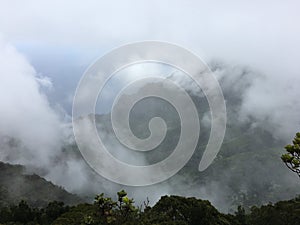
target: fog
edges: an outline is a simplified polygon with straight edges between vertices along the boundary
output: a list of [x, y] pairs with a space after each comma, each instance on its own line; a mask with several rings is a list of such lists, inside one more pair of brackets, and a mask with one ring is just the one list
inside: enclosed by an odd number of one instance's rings
[[1, 51], [0, 55], [1, 59], [0, 73], [1, 79], [0, 86], [1, 94], [0, 129], [1, 137], [5, 139], [11, 137], [23, 142], [20, 144], [24, 147], [21, 153], [8, 148], [1, 148], [1, 160], [8, 160], [12, 162], [37, 166], [36, 164], [43, 165], [48, 165], [50, 160], [54, 158], [58, 153], [61, 143], [61, 132], [60, 130], [61, 124], [58, 116], [49, 104], [47, 98], [40, 90], [42, 87], [51, 88], [51, 81], [47, 78], [38, 75], [34, 69], [22, 54], [21, 54], [11, 45], [1, 39], [0, 44]]
[[[84, 70], [94, 60], [114, 48], [132, 41], [151, 40], [159, 40], [175, 43], [189, 49], [206, 61], [219, 81], [225, 96], [225, 101], [235, 107], [228, 107], [228, 125], [246, 125], [252, 128], [259, 128], [271, 133], [273, 139], [280, 144], [279, 148], [290, 141], [299, 129], [300, 123], [299, 82], [300, 84], [300, 45], [299, 2], [291, 1], [253, 1], [249, 2], [233, 1], [220, 2], [182, 1], [163, 2], [159, 1], [129, 1], [125, 2], [115, 1], [108, 2], [90, 1], [84, 4], [79, 4], [72, 1], [47, 1], [43, 2], [35, 1], [18, 2], [14, 1], [0, 1], [0, 51], [0, 161], [26, 165], [29, 171], [37, 173], [56, 184], [63, 186], [69, 191], [81, 194], [103, 192], [113, 193], [123, 187], [105, 180], [94, 173], [74, 149], [65, 147], [75, 144], [70, 122], [72, 102], [76, 86]], [[168, 181], [152, 187], [140, 188], [128, 188], [130, 193], [140, 200], [145, 199], [145, 194], [151, 196], [151, 202], [155, 201], [163, 194], [183, 194], [188, 178], [181, 174]], [[198, 188], [191, 188], [187, 194], [209, 199], [225, 211], [228, 206], [224, 196], [228, 195], [227, 187], [220, 191], [230, 171], [221, 182], [213, 180]], [[186, 89], [196, 96], [204, 96], [190, 81], [176, 77]], [[112, 142], [115, 154], [126, 155]], [[290, 176], [282, 184], [296, 185]], [[201, 116], [202, 121], [210, 122], [206, 115]], [[174, 191], [174, 186], [180, 187]]]

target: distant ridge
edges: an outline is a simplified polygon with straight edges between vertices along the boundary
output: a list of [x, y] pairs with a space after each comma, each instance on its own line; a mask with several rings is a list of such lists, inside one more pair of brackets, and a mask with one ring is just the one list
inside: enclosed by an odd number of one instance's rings
[[25, 166], [19, 165], [13, 165], [6, 163], [0, 162], [0, 206], [5, 206], [13, 204], [17, 204], [21, 200], [27, 201], [29, 205], [36, 207], [42, 207], [46, 205], [51, 201], [61, 201], [65, 203], [70, 205], [77, 204], [84, 201], [76, 195], [70, 193], [61, 187], [59, 187], [39, 176], [35, 174], [30, 175], [26, 174]]

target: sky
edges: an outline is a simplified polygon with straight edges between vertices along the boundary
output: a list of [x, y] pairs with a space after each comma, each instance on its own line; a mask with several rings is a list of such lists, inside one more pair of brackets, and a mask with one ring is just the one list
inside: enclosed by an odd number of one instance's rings
[[15, 46], [29, 61], [39, 73], [51, 78], [55, 88], [48, 94], [53, 102], [58, 102], [70, 112], [73, 94], [78, 81], [82, 74], [90, 63], [113, 48], [131, 42], [146, 40], [158, 40], [175, 43], [191, 50], [207, 61], [215, 58], [256, 68], [275, 77], [281, 76], [290, 77], [297, 76], [299, 69], [300, 47], [298, 43], [300, 36], [300, 29], [298, 25], [300, 3], [295, 1], [183, 1], [87, 1], [83, 2], [77, 1], [25, 1], [0, 1], [0, 14], [3, 19], [0, 20], [0, 35], [8, 42]]
[[[243, 121], [254, 120], [259, 124], [268, 121], [264, 128], [273, 133], [275, 137], [290, 141], [300, 125], [300, 93], [299, 89], [300, 77], [300, 25], [300, 2], [296, 0], [234, 1], [206, 1], [184, 0], [162, 1], [154, 0], [102, 1], [90, 0], [84, 1], [34, 0], [22, 1], [12, 0], [8, 1], [0, 0], [0, 160], [40, 167], [40, 166], [51, 167], [54, 159], [61, 154], [61, 149], [70, 133], [64, 133], [63, 123], [70, 120], [74, 92], [81, 77], [90, 64], [106, 53], [117, 47], [128, 43], [147, 40], [155, 40], [173, 43], [188, 49], [195, 53], [208, 64], [215, 60], [224, 63], [226, 69], [216, 72], [216, 76], [224, 83], [220, 84], [224, 90], [235, 89], [242, 95], [242, 101], [237, 120]], [[80, 176], [84, 180], [84, 166], [81, 162], [69, 161], [68, 171], [60, 174], [65, 167], [56, 167], [48, 177], [56, 183], [69, 188], [77, 182]], [[7, 136], [13, 136], [22, 141], [25, 154], [21, 154], [18, 149], [8, 150], [5, 141]], [[243, 77], [239, 68], [246, 68], [254, 72], [249, 73], [247, 78]], [[55, 174], [62, 175], [57, 178]]]

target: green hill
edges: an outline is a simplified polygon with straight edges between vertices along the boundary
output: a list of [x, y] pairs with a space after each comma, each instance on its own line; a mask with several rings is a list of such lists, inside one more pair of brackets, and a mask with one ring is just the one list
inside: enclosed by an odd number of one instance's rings
[[45, 206], [48, 202], [53, 201], [62, 201], [66, 203], [72, 205], [83, 201], [78, 196], [69, 193], [61, 187], [59, 187], [35, 174], [27, 174], [24, 167], [20, 165], [13, 165], [0, 162], [0, 206], [5, 206], [13, 204], [16, 204], [22, 200], [26, 201], [32, 206], [38, 207]]

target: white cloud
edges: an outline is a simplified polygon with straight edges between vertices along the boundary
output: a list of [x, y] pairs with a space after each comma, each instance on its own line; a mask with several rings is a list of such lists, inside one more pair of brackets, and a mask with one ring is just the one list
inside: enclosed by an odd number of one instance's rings
[[[0, 1], [0, 32], [15, 46], [36, 46], [28, 49], [23, 53], [30, 56], [33, 51], [41, 51], [42, 60], [49, 67], [58, 65], [49, 64], [44, 58], [53, 57], [47, 51], [57, 52], [59, 56], [62, 51], [76, 49], [76, 54], [81, 54], [84, 62], [96, 56], [100, 56], [114, 47], [128, 42], [153, 39], [173, 42], [188, 48], [207, 60], [217, 58], [235, 64], [242, 64], [259, 71], [265, 76], [249, 78], [251, 85], [242, 96], [244, 100], [240, 111], [242, 121], [251, 117], [261, 124], [269, 123], [265, 128], [287, 139], [299, 128], [299, 85], [300, 57], [300, 26], [299, 1], [295, 0], [278, 1], [274, 0], [258, 1], [187, 1], [183, 0], [165, 1], [154, 0], [150, 1], [131, 0], [127, 1], [87, 1], [83, 2], [66, 0], [37, 1], [33, 0], [23, 1]], [[11, 45], [0, 39], [0, 160], [2, 160], [47, 168], [52, 165], [50, 161], [60, 154], [61, 135], [61, 125], [57, 115], [50, 106], [46, 98], [40, 91], [41, 84], [51, 87], [51, 81], [37, 75], [35, 70], [26, 59]], [[48, 178], [71, 189], [77, 184], [78, 189], [92, 185], [85, 177], [85, 166], [82, 162], [68, 161], [48, 173]], [[224, 68], [220, 73], [228, 78], [223, 85], [230, 90], [233, 81], [244, 88], [245, 83], [239, 80], [239, 71]], [[7, 136], [13, 136], [22, 141], [23, 148], [4, 148], [2, 140], [6, 140]], [[68, 54], [61, 57], [61, 64], [71, 65], [64, 61], [71, 60]], [[60, 79], [72, 79], [62, 70]]]
[[[0, 161], [25, 165], [29, 171], [42, 175], [56, 184], [63, 185], [69, 190], [80, 189], [82, 185], [87, 185], [86, 179], [86, 173], [88, 170], [82, 159], [70, 158], [63, 154], [63, 146], [66, 144], [74, 143], [72, 129], [67, 124], [63, 124], [60, 112], [55, 110], [50, 106], [46, 96], [41, 92], [41, 88], [46, 86], [51, 88], [52, 84], [50, 79], [37, 74], [35, 70], [24, 56], [17, 51], [12, 45], [0, 38]], [[77, 187], [73, 187], [77, 180]]]
[[1, 151], [0, 159], [6, 161], [8, 160], [15, 163], [20, 163], [34, 166], [47, 165], [50, 159], [56, 156], [60, 149], [61, 139], [61, 135], [59, 118], [49, 105], [46, 96], [41, 93], [40, 88], [40, 83], [45, 83], [49, 85], [49, 80], [38, 77], [34, 69], [29, 63], [24, 56], [17, 51], [13, 46], [0, 39], [0, 137], [15, 138], [23, 146], [22, 151], [17, 153], [10, 149], [2, 146]]

